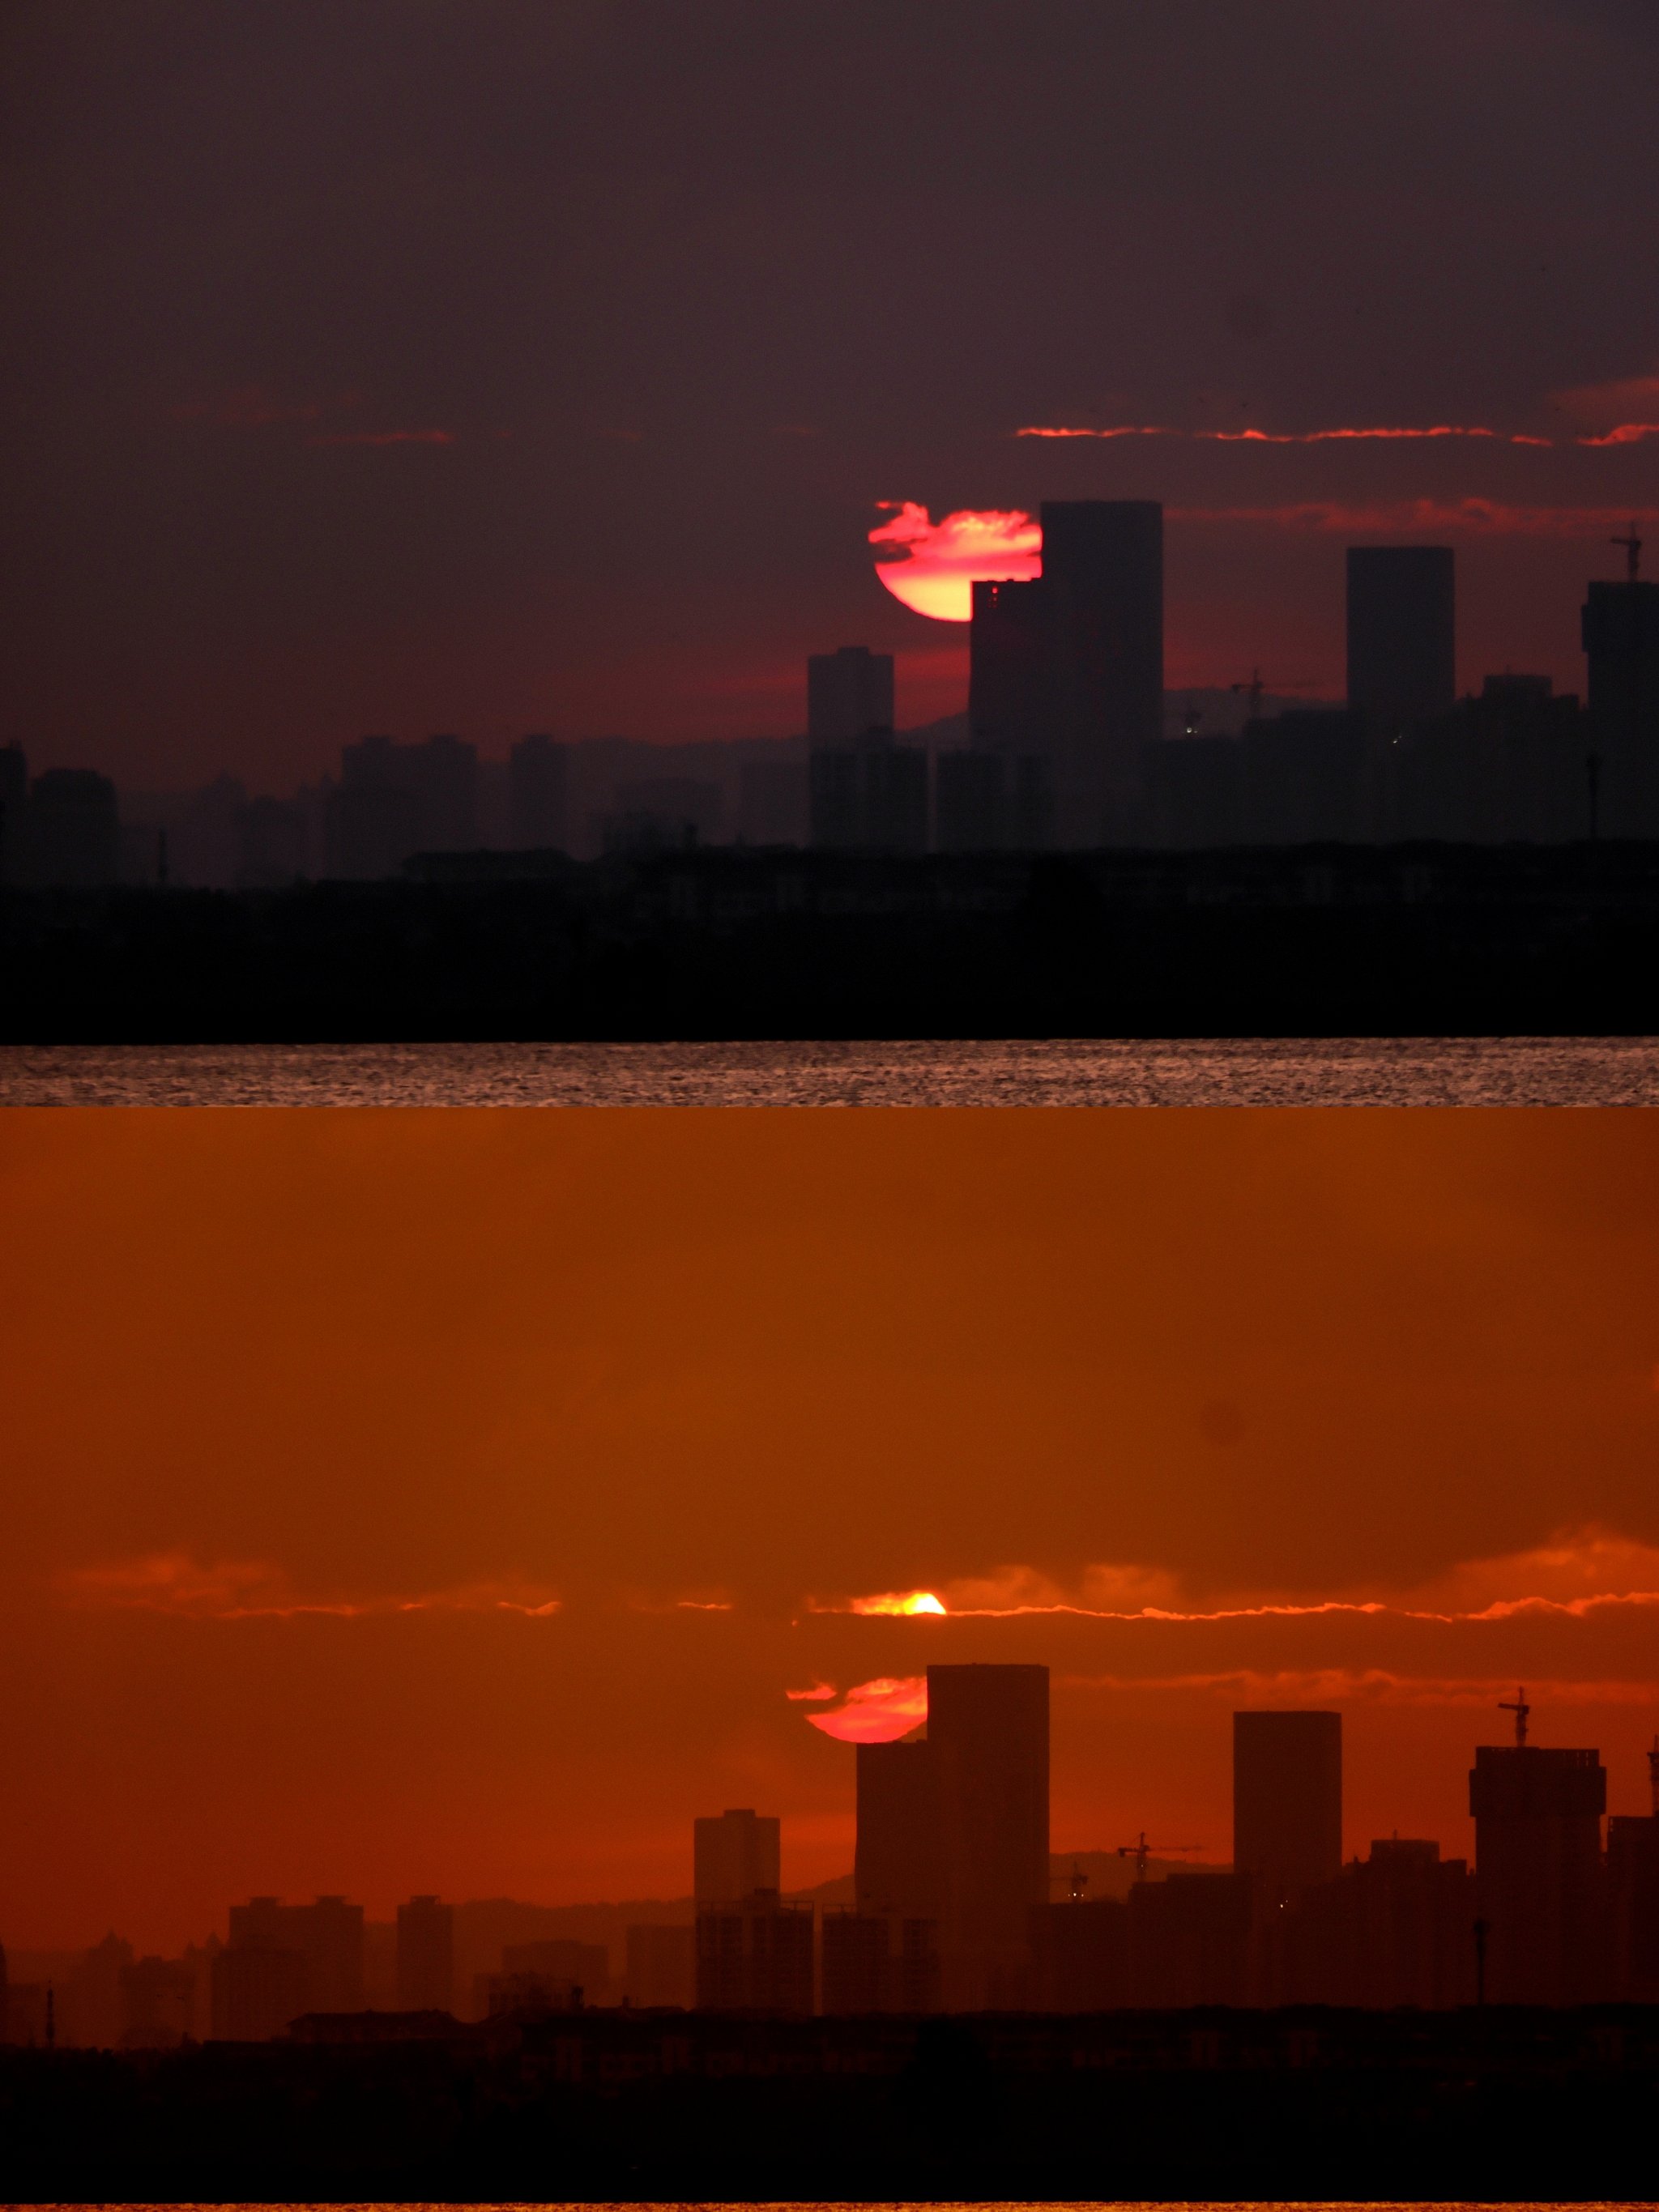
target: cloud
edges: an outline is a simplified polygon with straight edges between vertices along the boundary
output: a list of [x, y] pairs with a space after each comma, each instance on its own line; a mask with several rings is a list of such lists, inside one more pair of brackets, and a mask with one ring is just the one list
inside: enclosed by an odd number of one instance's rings
[[415, 430], [394, 430], [374, 432], [346, 432], [317, 434], [306, 441], [314, 447], [388, 447], [404, 445], [448, 446], [455, 442], [453, 433], [436, 428]]
[[1595, 538], [1625, 529], [1632, 519], [1641, 523], [1659, 520], [1659, 508], [1524, 506], [1476, 498], [1451, 501], [1424, 500], [1357, 504], [1335, 501], [1313, 501], [1273, 506], [1168, 508], [1170, 520], [1194, 524], [1258, 526], [1332, 533], [1472, 532], [1489, 537]]
[[1251, 1620], [1386, 1618], [1444, 1626], [1501, 1622], [1525, 1614], [1580, 1620], [1608, 1610], [1659, 1608], [1659, 1547], [1594, 1527], [1563, 1532], [1528, 1551], [1461, 1563], [1430, 1583], [1409, 1589], [1308, 1597], [1270, 1591], [1231, 1593], [1225, 1601], [1204, 1606], [1184, 1597], [1178, 1578], [1164, 1570], [1136, 1564], [1103, 1563], [1086, 1566], [1076, 1588], [1067, 1589], [1029, 1565], [1002, 1565], [985, 1577], [942, 1583], [940, 1593], [915, 1591], [809, 1603], [811, 1612], [889, 1616], [938, 1615], [956, 1620], [1008, 1620], [1050, 1615], [1121, 1623], [1206, 1624]]
[[[1161, 1693], [1216, 1692], [1231, 1701], [1303, 1708], [1352, 1702], [1425, 1706], [1495, 1707], [1515, 1696], [1517, 1684], [1509, 1676], [1440, 1677], [1408, 1674], [1384, 1668], [1336, 1668], [1309, 1669], [1236, 1669], [1153, 1676], [1070, 1674], [1058, 1678], [1060, 1689]], [[1643, 1678], [1579, 1680], [1528, 1677], [1527, 1695], [1534, 1705], [1558, 1707], [1659, 1704], [1659, 1685]]]
[[986, 580], [1031, 580], [1041, 574], [1041, 529], [1024, 511], [955, 511], [934, 524], [927, 507], [912, 501], [879, 503], [879, 510], [894, 518], [867, 533], [872, 545], [899, 549], [896, 557], [878, 559], [877, 574], [886, 588], [906, 606], [934, 620], [962, 622], [971, 619], [971, 584]]
[[840, 1693], [832, 1685], [818, 1680], [808, 1688], [786, 1691], [786, 1697], [792, 1702], [832, 1702]]
[[927, 1711], [927, 1680], [924, 1674], [901, 1678], [880, 1677], [851, 1687], [842, 1705], [830, 1712], [806, 1714], [810, 1724], [837, 1740], [855, 1744], [896, 1741], [926, 1721]]
[[1018, 439], [1063, 440], [1170, 439], [1196, 442], [1297, 446], [1339, 442], [1455, 441], [1481, 441], [1531, 447], [1550, 447], [1555, 441], [1538, 435], [1500, 432], [1486, 427], [1440, 424], [1427, 426], [1376, 426], [1328, 428], [1297, 433], [1273, 433], [1248, 427], [1240, 430], [1187, 429], [1156, 425], [1124, 425], [1099, 428], [1035, 425], [1020, 427], [1012, 434]]
[[183, 1553], [167, 1553], [68, 1571], [58, 1579], [58, 1590], [70, 1602], [81, 1607], [149, 1611], [198, 1620], [234, 1620], [317, 1616], [349, 1618], [425, 1612], [507, 1612], [531, 1617], [549, 1617], [561, 1609], [561, 1600], [545, 1590], [514, 1579], [473, 1583], [436, 1592], [356, 1597], [296, 1593], [284, 1571], [269, 1561], [217, 1561], [204, 1565]]
[[262, 386], [252, 385], [212, 398], [183, 402], [170, 410], [176, 421], [205, 421], [222, 427], [262, 428], [272, 425], [319, 421], [328, 407], [354, 404], [351, 398], [330, 403], [283, 400]]

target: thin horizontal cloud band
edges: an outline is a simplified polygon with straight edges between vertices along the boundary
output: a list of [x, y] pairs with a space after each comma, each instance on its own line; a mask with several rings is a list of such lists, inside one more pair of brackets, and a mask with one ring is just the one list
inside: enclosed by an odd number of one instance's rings
[[1659, 422], [1633, 422], [1619, 424], [1607, 432], [1559, 440], [1534, 434], [1503, 432], [1482, 425], [1457, 425], [1336, 427], [1299, 432], [1271, 432], [1250, 427], [1237, 430], [1182, 428], [1171, 426], [1129, 424], [1099, 427], [1062, 425], [1025, 425], [1012, 433], [1016, 439], [1061, 441], [1174, 440], [1184, 441], [1290, 447], [1343, 442], [1400, 442], [1468, 441], [1551, 450], [1565, 447], [1603, 448], [1633, 445], [1659, 435]]

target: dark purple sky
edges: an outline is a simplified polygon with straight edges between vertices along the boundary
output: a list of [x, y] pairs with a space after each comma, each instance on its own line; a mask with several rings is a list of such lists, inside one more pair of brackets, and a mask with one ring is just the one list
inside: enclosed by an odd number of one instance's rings
[[[1340, 549], [1349, 536], [1443, 538], [1459, 546], [1463, 681], [1508, 663], [1579, 681], [1576, 614], [1586, 575], [1616, 573], [1615, 520], [1659, 508], [1659, 441], [1574, 443], [1659, 415], [1659, 6], [1640, 0], [11, 0], [3, 17], [4, 608], [0, 727], [37, 762], [92, 761], [132, 783], [183, 782], [226, 765], [281, 789], [363, 729], [459, 729], [493, 751], [526, 726], [676, 738], [799, 727], [805, 652], [859, 639], [899, 653], [902, 721], [962, 704], [965, 634], [905, 611], [876, 581], [865, 539], [879, 500], [1003, 509], [1061, 495], [1162, 496], [1169, 524], [1170, 680], [1340, 687]], [[1237, 447], [1196, 440], [1016, 441], [1022, 424], [1290, 430], [1446, 423], [1553, 439]]]

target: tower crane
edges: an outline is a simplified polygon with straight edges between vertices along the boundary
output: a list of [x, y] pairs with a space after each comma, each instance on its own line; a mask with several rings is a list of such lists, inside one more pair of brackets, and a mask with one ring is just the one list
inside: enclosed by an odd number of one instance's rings
[[1134, 1844], [1116, 1847], [1116, 1855], [1121, 1858], [1127, 1857], [1134, 1860], [1135, 1879], [1138, 1882], [1146, 1880], [1148, 1856], [1155, 1851], [1159, 1854], [1182, 1854], [1203, 1849], [1202, 1844], [1170, 1845], [1150, 1846], [1143, 1829]]
[[1636, 522], [1632, 519], [1626, 536], [1613, 538], [1610, 542], [1626, 551], [1628, 579], [1632, 583], [1639, 579], [1639, 564], [1644, 541], [1638, 534]]
[[1519, 1687], [1516, 1701], [1499, 1701], [1499, 1710], [1514, 1712], [1516, 1718], [1516, 1744], [1517, 1748], [1524, 1747], [1527, 1741], [1528, 1722], [1532, 1709], [1525, 1698], [1524, 1687]]

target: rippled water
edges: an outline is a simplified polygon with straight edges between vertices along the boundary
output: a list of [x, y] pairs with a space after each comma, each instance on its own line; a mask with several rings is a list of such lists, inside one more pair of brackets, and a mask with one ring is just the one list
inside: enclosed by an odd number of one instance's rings
[[1648, 1038], [669, 1044], [480, 1044], [0, 1048], [0, 1105], [572, 1106], [1644, 1106], [1659, 1103], [1659, 1040]]

